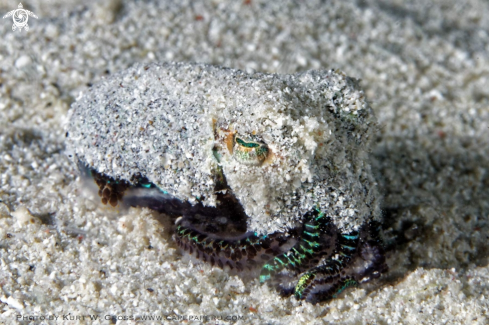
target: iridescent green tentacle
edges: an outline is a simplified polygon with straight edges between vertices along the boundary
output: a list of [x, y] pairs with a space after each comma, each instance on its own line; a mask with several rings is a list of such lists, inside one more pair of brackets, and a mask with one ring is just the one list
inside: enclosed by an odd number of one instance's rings
[[348, 287], [357, 284], [355, 280], [349, 277], [341, 277], [340, 273], [351, 260], [353, 255], [356, 251], [358, 246], [359, 236], [359, 232], [354, 232], [347, 234], [341, 234], [338, 239], [337, 251], [322, 265], [314, 268], [301, 276], [295, 288], [295, 295], [297, 299], [306, 299], [312, 289], [316, 286], [329, 284], [327, 290], [314, 294], [322, 297], [318, 300], [323, 300], [334, 297]]
[[273, 276], [285, 268], [295, 269], [299, 271], [307, 262], [321, 251], [322, 247], [320, 240], [321, 231], [323, 227], [327, 225], [330, 221], [324, 214], [317, 211], [308, 215], [299, 241], [293, 248], [286, 252], [273, 258], [273, 260], [263, 266], [260, 276], [260, 282], [262, 283], [268, 280]]
[[252, 269], [270, 258], [268, 254], [274, 255], [283, 252], [280, 247], [283, 243], [280, 234], [260, 235], [253, 233], [242, 234], [241, 238], [223, 239], [214, 238], [209, 235], [187, 227], [178, 224], [174, 236], [175, 241], [180, 247], [204, 261], [223, 268], [226, 266], [233, 270], [241, 271], [245, 269]]

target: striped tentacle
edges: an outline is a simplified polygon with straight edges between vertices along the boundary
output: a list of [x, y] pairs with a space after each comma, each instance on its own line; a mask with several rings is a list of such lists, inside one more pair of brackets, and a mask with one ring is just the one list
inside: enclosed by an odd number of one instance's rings
[[308, 268], [312, 260], [317, 262], [316, 258], [320, 256], [324, 248], [324, 246], [321, 240], [321, 235], [324, 231], [324, 228], [328, 226], [331, 220], [323, 214], [315, 211], [306, 215], [306, 221], [298, 243], [288, 251], [278, 256], [277, 256], [263, 267], [260, 276], [260, 282], [262, 283], [268, 280], [272, 277], [286, 268], [293, 270], [297, 273], [299, 273]]
[[255, 233], [247, 233], [238, 238], [230, 239], [219, 239], [182, 225], [178, 225], [174, 237], [177, 244], [182, 248], [205, 262], [210, 262], [212, 266], [216, 265], [222, 268], [228, 267], [232, 270], [243, 271], [245, 268], [251, 270], [269, 260], [274, 256], [283, 252], [284, 248], [282, 247], [287, 241], [278, 234], [264, 235], [260, 236]]
[[356, 284], [356, 281], [350, 277], [341, 275], [341, 271], [347, 267], [356, 251], [359, 243], [359, 234], [357, 231], [347, 234], [342, 234], [338, 236], [337, 245], [337, 249], [328, 259], [323, 265], [314, 268], [301, 276], [295, 288], [295, 295], [297, 299], [305, 299], [312, 302], [333, 298], [347, 287]]
[[335, 298], [344, 290], [349, 287], [357, 285], [358, 283], [356, 280], [349, 276], [343, 277], [338, 274], [324, 278], [319, 279], [314, 282], [314, 287], [308, 294], [304, 296], [304, 299], [309, 302], [314, 304], [323, 301]]

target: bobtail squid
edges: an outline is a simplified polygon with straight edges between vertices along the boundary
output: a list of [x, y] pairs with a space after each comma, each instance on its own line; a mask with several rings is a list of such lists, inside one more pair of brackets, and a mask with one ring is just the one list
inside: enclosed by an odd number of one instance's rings
[[379, 197], [369, 163], [369, 145], [376, 129], [376, 120], [357, 81], [336, 70], [312, 71], [289, 75], [254, 73], [202, 64], [165, 63], [144, 65], [140, 64], [102, 80], [91, 88], [72, 105], [66, 137], [74, 159], [84, 174], [96, 182], [102, 202], [109, 205], [143, 206], [159, 211], [173, 220], [173, 237], [178, 245], [198, 259], [237, 273], [255, 274], [263, 282], [271, 283], [282, 295], [292, 295], [314, 303], [332, 298], [347, 287], [378, 277], [387, 270], [380, 234], [381, 216]]

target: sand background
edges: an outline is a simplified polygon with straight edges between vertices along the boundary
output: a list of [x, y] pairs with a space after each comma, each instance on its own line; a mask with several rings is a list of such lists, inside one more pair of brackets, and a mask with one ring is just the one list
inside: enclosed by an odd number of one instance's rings
[[[456, 1], [178, 1], [98, 1], [85, 4], [80, 1], [29, 1], [22, 4], [40, 18], [29, 18], [30, 31], [12, 32], [12, 19], [0, 20], [0, 322], [45, 323], [137, 323], [124, 317], [242, 316], [237, 324], [333, 324], [488, 324], [489, 270], [488, 262], [489, 210], [489, 2], [480, 0]], [[372, 149], [373, 164], [384, 199], [386, 245], [390, 272], [379, 281], [348, 291], [336, 300], [314, 306], [291, 298], [284, 299], [256, 281], [246, 281], [204, 264], [195, 264], [181, 255], [163, 227], [154, 220], [155, 213], [141, 208], [118, 212], [99, 206], [97, 197], [84, 196], [75, 168], [65, 156], [64, 127], [70, 104], [88, 87], [101, 78], [137, 63], [169, 60], [206, 62], [251, 71], [290, 73], [311, 69], [339, 68], [351, 76], [360, 79], [379, 121], [378, 138]], [[0, 15], [17, 8], [17, 1], [0, 1]], [[185, 322], [213, 324], [229, 322], [209, 319]], [[99, 315], [99, 321], [88, 321], [88, 315]]]

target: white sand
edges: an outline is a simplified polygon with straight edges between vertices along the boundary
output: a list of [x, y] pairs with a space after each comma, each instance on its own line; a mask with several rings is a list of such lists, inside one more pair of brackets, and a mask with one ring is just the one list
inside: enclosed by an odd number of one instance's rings
[[[30, 1], [22, 4], [40, 18], [29, 18], [30, 31], [11, 32], [12, 20], [0, 20], [0, 268], [1, 322], [14, 323], [18, 316], [59, 316], [58, 320], [44, 323], [64, 323], [62, 316], [138, 317], [154, 315], [187, 316], [243, 316], [237, 323], [304, 324], [338, 323], [353, 324], [484, 324], [489, 322], [488, 307], [489, 155], [489, 4], [485, 1], [360, 1], [339, 1], [327, 4], [251, 0], [249, 5], [241, 1], [233, 2], [132, 3], [100, 2], [85, 6], [76, 1]], [[204, 62], [252, 71], [291, 73], [312, 69], [338, 68], [360, 80], [381, 125], [373, 152], [380, 190], [384, 193], [390, 272], [378, 282], [348, 291], [333, 301], [313, 306], [291, 298], [285, 299], [255, 281], [246, 282], [217, 268], [191, 263], [179, 253], [166, 232], [153, 218], [150, 210], [134, 209], [117, 214], [96, 204], [99, 199], [82, 197], [76, 170], [64, 154], [64, 126], [69, 106], [87, 86], [106, 74], [122, 70], [136, 63], [170, 60]], [[0, 2], [0, 15], [17, 8], [18, 1]], [[212, 320], [187, 322], [215, 324]], [[70, 323], [90, 323], [86, 319]]]

